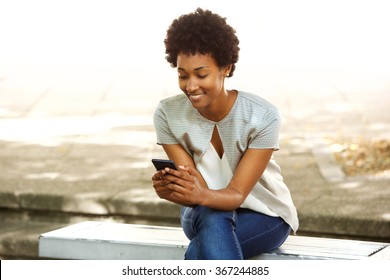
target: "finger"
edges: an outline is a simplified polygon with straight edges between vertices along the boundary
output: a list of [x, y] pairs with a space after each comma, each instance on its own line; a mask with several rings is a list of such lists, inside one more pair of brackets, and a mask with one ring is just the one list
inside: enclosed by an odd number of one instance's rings
[[153, 186], [155, 189], [160, 188], [165, 188], [168, 183], [169, 183], [168, 181], [164, 179], [165, 180], [155, 180], [154, 184], [153, 185]]
[[189, 186], [178, 185], [180, 184], [173, 184], [173, 183], [166, 186], [176, 194], [187, 195], [191, 194], [190, 193], [192, 188], [188, 185]]
[[172, 183], [174, 185], [178, 185], [185, 188], [188, 185], [189, 181], [184, 179], [183, 178], [172, 175], [166, 175], [165, 178], [169, 183], [168, 182], [168, 186], [172, 187], [170, 183]]
[[154, 186], [155, 192], [161, 197], [163, 195], [167, 195], [173, 192], [171, 189], [166, 186], [162, 186], [158, 184]]
[[158, 181], [156, 180], [163, 180], [164, 178], [164, 174], [165, 176], [166, 172], [165, 170], [161, 170], [156, 172], [155, 172], [152, 177], [152, 180]]
[[168, 177], [166, 176], [170, 174], [177, 177], [180, 178], [188, 180], [190, 179], [189, 174], [188, 172], [179, 170], [171, 169], [169, 168], [167, 168], [165, 169], [166, 173], [165, 177], [167, 178], [171, 178], [172, 177]]
[[159, 180], [160, 180], [161, 174], [161, 172], [159, 171], [157, 172], [155, 172], [152, 177], [152, 180], [156, 180], [154, 181]]
[[197, 171], [194, 167], [190, 166], [179, 166], [179, 168], [183, 170], [184, 171], [185, 171], [191, 175], [195, 175]]
[[168, 188], [164, 187], [159, 187], [161, 188], [156, 189], [156, 193], [160, 195], [164, 195], [172, 193], [172, 190]]
[[192, 202], [190, 198], [189, 198], [187, 194], [183, 194], [178, 192], [173, 192], [172, 194], [172, 198], [173, 197], [178, 201], [180, 201], [184, 204], [192, 204]]

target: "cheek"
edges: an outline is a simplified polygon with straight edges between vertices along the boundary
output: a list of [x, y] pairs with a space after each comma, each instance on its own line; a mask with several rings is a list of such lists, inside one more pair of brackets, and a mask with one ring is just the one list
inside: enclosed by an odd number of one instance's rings
[[224, 83], [224, 79], [220, 77], [218, 77], [214, 80], [213, 87], [217, 89], [215, 90], [219, 90], [223, 87]]
[[218, 78], [217, 80], [215, 76], [201, 81], [200, 84], [201, 87], [206, 90], [210, 90], [212, 91], [218, 88], [220, 84]]
[[179, 87], [184, 93], [186, 90], [186, 83], [183, 81], [179, 79], [178, 82]]

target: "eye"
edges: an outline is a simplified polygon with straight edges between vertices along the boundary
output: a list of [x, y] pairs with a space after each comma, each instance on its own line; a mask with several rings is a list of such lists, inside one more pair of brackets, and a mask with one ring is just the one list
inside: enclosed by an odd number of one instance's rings
[[203, 79], [207, 77], [209, 75], [207, 74], [205, 75], [198, 75], [198, 78]]

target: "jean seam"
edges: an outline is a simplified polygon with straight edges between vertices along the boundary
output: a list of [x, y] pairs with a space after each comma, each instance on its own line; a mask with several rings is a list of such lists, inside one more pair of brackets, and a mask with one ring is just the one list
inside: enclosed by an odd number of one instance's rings
[[285, 223], [283, 220], [281, 222], [268, 230], [264, 232], [262, 232], [249, 238], [244, 241], [241, 242], [241, 244], [245, 244], [247, 242], [251, 241], [251, 240], [259, 237], [263, 235], [265, 235], [271, 232], [275, 231]]
[[233, 240], [235, 244], [237, 251], [239, 255], [240, 259], [243, 259], [243, 255], [241, 246], [240, 241], [239, 241], [235, 231], [235, 228], [237, 224], [236, 219], [237, 221], [237, 213], [236, 211], [232, 211], [232, 218], [234, 225], [234, 227], [232, 227], [232, 232]]

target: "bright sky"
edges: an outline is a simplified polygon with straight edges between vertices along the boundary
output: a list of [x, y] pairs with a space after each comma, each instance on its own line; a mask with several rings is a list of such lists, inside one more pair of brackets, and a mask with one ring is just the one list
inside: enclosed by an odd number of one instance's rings
[[[32, 1], [12, 0], [1, 0], [0, 6], [0, 77], [18, 71], [49, 72], [53, 75], [53, 68], [76, 73], [94, 71], [106, 75], [114, 75], [128, 71], [148, 76], [154, 76], [170, 69], [164, 59], [163, 39], [167, 28], [173, 19], [184, 13], [192, 12], [198, 6], [209, 9], [227, 18], [229, 23], [236, 29], [241, 43], [240, 59], [236, 74], [237, 79], [243, 83], [262, 80], [264, 84], [280, 79], [288, 86], [304, 82], [321, 83], [325, 74], [333, 84], [346, 84], [360, 86], [388, 87], [390, 82], [390, 1], [368, 0], [286, 1], [210, 0], [206, 1], [146, 0], [138, 1], [120, 0], [36, 0]], [[176, 79], [171, 82], [176, 86]]]

